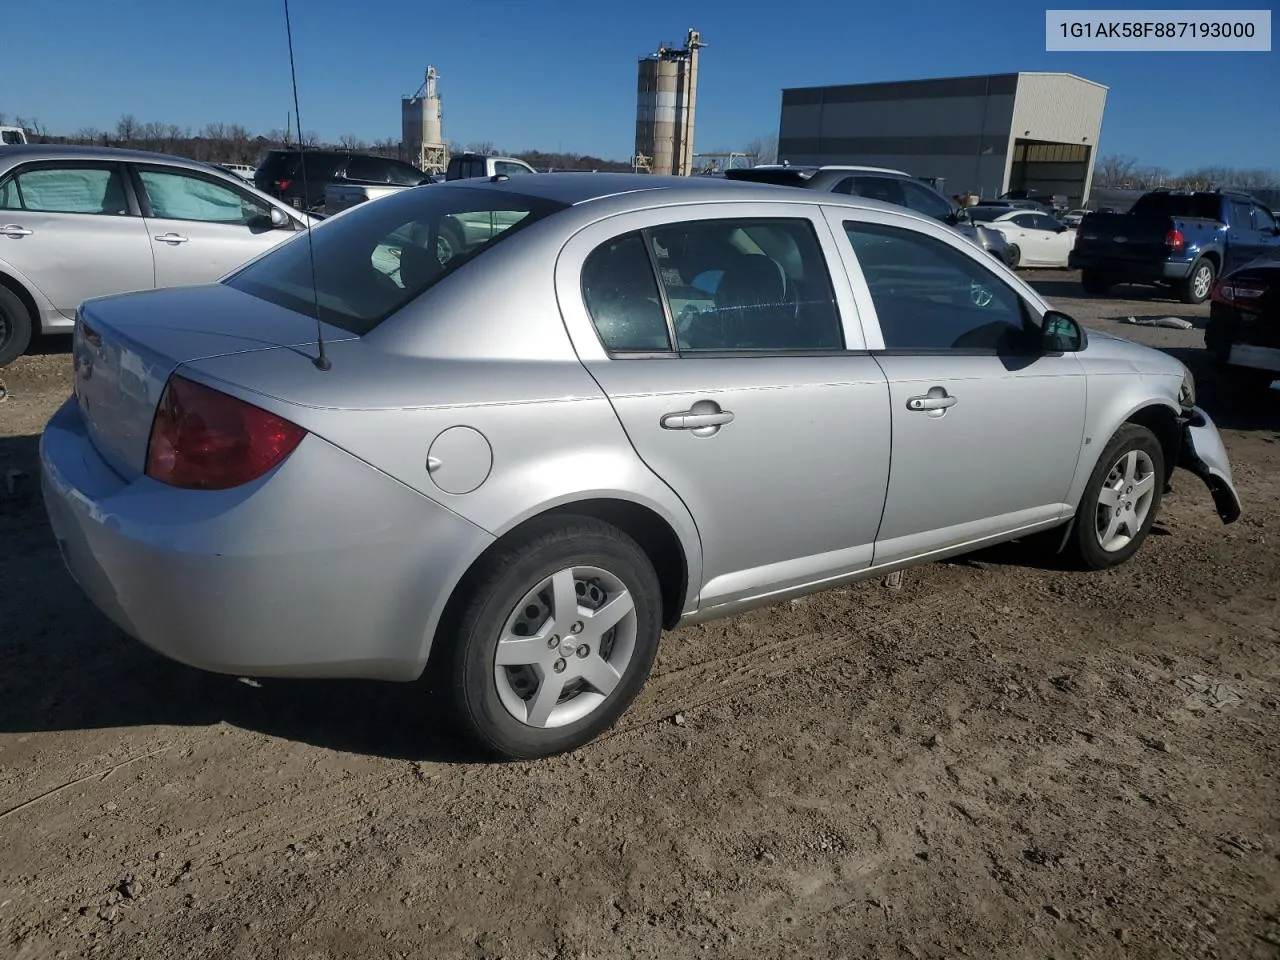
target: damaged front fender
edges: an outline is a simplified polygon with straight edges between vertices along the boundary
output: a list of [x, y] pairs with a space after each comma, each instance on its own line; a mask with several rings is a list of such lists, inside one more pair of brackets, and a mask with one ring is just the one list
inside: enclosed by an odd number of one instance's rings
[[1178, 465], [1199, 476], [1209, 489], [1218, 514], [1224, 523], [1231, 523], [1238, 519], [1242, 512], [1239, 496], [1234, 486], [1228, 457], [1220, 435], [1214, 423], [1202, 409], [1194, 407], [1183, 420], [1181, 444]]

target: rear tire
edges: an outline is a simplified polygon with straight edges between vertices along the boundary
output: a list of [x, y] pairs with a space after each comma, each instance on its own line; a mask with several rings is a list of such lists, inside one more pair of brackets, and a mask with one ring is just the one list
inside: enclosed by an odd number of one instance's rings
[[1213, 287], [1216, 271], [1212, 261], [1201, 258], [1195, 261], [1186, 279], [1176, 287], [1179, 298], [1183, 303], [1192, 304], [1199, 304], [1208, 299]]
[[1101, 570], [1121, 565], [1134, 555], [1145, 540], [1159, 512], [1167, 474], [1160, 443], [1152, 431], [1136, 424], [1123, 424], [1104, 449], [1085, 487], [1066, 546], [1069, 558], [1084, 569]]
[[[560, 516], [537, 522], [520, 540], [488, 557], [466, 580], [455, 617], [448, 619], [436, 643], [444, 645], [442, 664], [462, 734], [487, 753], [509, 759], [533, 759], [579, 748], [610, 728], [633, 701], [649, 675], [657, 651], [662, 621], [662, 592], [651, 561], [631, 537], [608, 524], [586, 517]], [[592, 626], [593, 616], [602, 616], [603, 631]], [[609, 623], [620, 608], [621, 618]]]
[[4, 367], [25, 353], [30, 343], [33, 331], [33, 320], [25, 304], [7, 287], [0, 285], [0, 367]]
[[1005, 258], [1006, 263], [1010, 270], [1017, 269], [1020, 264], [1021, 256], [1020, 248], [1015, 244], [1009, 244], [1007, 250]]
[[1105, 296], [1109, 291], [1112, 284], [1105, 276], [1094, 270], [1083, 270], [1081, 277], [1081, 285], [1085, 293], [1092, 296]]

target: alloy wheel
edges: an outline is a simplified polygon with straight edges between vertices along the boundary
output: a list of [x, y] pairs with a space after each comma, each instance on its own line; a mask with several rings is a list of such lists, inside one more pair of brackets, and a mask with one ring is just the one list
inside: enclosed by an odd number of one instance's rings
[[1142, 450], [1128, 450], [1111, 467], [1099, 493], [1097, 504], [1095, 529], [1099, 544], [1104, 551], [1116, 552], [1125, 548], [1139, 533], [1149, 514], [1156, 489], [1156, 471], [1150, 456]]
[[615, 689], [628, 669], [636, 648], [637, 624], [634, 600], [621, 580], [606, 570], [586, 565], [558, 570], [528, 591], [506, 620], [494, 657], [494, 679], [501, 704], [514, 719], [534, 728], [553, 728], [575, 723], [598, 709]]

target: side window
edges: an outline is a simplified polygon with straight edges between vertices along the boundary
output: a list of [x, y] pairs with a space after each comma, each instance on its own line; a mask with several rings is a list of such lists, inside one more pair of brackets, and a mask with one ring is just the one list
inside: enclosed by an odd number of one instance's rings
[[506, 161], [498, 161], [495, 165], [495, 172], [498, 174], [504, 174], [509, 176], [528, 175], [530, 171], [523, 165]]
[[164, 171], [152, 169], [140, 169], [139, 174], [153, 214], [157, 218], [236, 225], [247, 225], [269, 215], [269, 210], [264, 204], [229, 185], [182, 171]]
[[1035, 229], [1039, 228], [1035, 215], [1027, 213], [1021, 213], [1010, 218], [1011, 222], [1019, 227], [1026, 229]]
[[585, 261], [582, 273], [582, 290], [585, 303], [602, 342], [608, 350], [617, 352], [636, 351], [647, 352], [672, 350], [659, 291], [641, 233], [631, 233], [614, 239], [594, 250]]
[[854, 186], [854, 178], [850, 177], [846, 177], [838, 182], [832, 189], [832, 193], [851, 195], [855, 193]]
[[1260, 205], [1253, 208], [1253, 219], [1254, 227], [1261, 232], [1266, 233], [1275, 231], [1277, 227], [1277, 221], [1273, 214], [1263, 206]]
[[7, 189], [8, 197], [4, 204], [7, 209], [24, 209], [29, 211], [108, 215], [127, 215], [129, 211], [123, 179], [117, 166], [44, 167], [19, 172], [12, 182], [16, 185]]
[[375, 183], [384, 183], [388, 182], [387, 162], [370, 157], [355, 156], [351, 158], [346, 165], [345, 175], [347, 179]]
[[398, 162], [388, 162], [388, 171], [389, 179], [392, 184], [412, 186], [421, 183], [426, 175], [415, 167], [409, 164]]
[[858, 195], [868, 199], [878, 200], [899, 206], [905, 206], [906, 202], [901, 181], [894, 178], [870, 177], [860, 176], [854, 178], [854, 190]]
[[974, 350], [1016, 354], [1029, 351], [1034, 341], [1021, 298], [982, 264], [941, 240], [913, 230], [872, 223], [844, 222], [845, 230], [866, 279], [887, 349], [928, 352]]
[[1241, 201], [1231, 200], [1230, 207], [1231, 227], [1239, 229], [1249, 230], [1253, 228], [1250, 205]]
[[22, 210], [21, 198], [17, 186], [16, 178], [11, 177], [0, 183], [0, 209], [9, 210]]
[[713, 220], [665, 225], [645, 232], [673, 322], [679, 351], [803, 351], [844, 349], [843, 334], [825, 259], [812, 224], [805, 219], [754, 219], [746, 220]]
[[902, 181], [902, 187], [904, 194], [906, 206], [915, 211], [940, 220], [944, 220], [952, 213], [952, 207], [944, 198], [922, 185], [909, 181]]

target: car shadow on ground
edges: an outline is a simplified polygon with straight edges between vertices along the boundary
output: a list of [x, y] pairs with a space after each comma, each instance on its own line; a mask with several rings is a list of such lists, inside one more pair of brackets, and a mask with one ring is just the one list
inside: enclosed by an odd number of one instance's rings
[[155, 725], [204, 726], [222, 723], [336, 750], [397, 759], [466, 762], [483, 759], [450, 733], [442, 695], [427, 682], [243, 680], [196, 670], [161, 657], [124, 634], [94, 608], [65, 570], [44, 513], [36, 472], [38, 437], [0, 438], [0, 734]]
[[1037, 293], [1046, 298], [1063, 298], [1103, 300], [1110, 299], [1130, 301], [1157, 302], [1166, 302], [1179, 307], [1184, 305], [1171, 289], [1145, 285], [1120, 284], [1113, 286], [1105, 296], [1099, 297], [1086, 293], [1078, 279], [1057, 278], [1025, 277], [1023, 278]]

